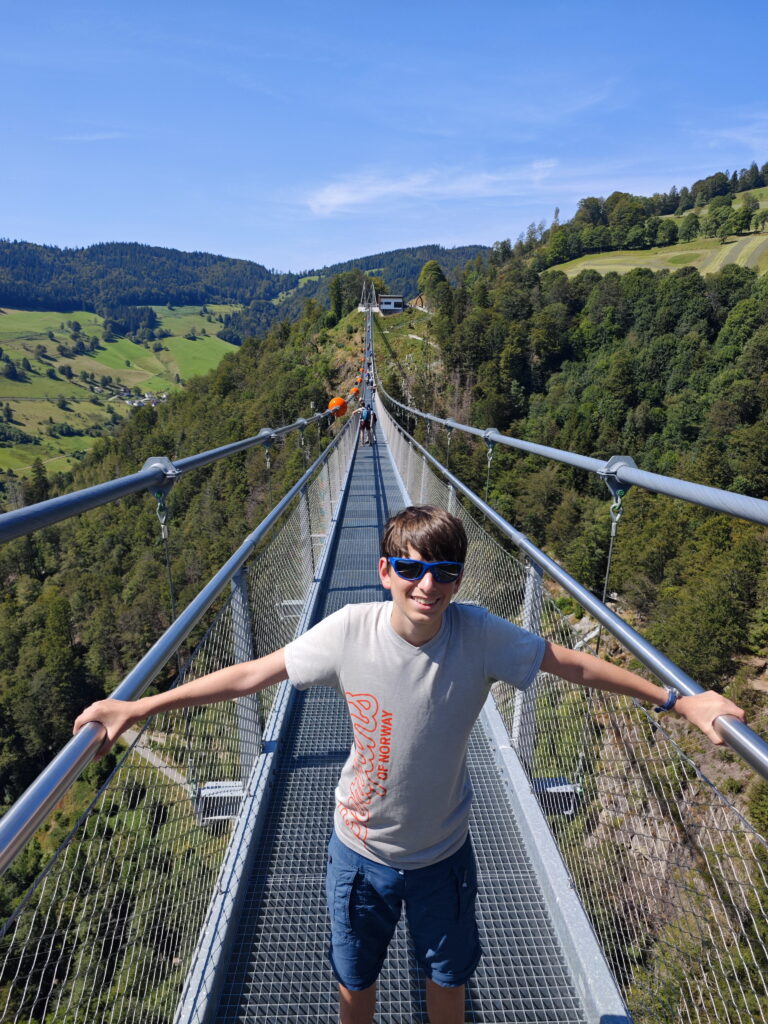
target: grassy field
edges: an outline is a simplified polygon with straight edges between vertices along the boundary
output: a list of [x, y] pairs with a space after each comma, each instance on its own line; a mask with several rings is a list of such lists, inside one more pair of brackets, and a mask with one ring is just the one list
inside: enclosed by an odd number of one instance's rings
[[[81, 377], [82, 373], [92, 374], [98, 383], [102, 377], [111, 377], [114, 384], [155, 394], [168, 393], [181, 387], [184, 381], [210, 371], [233, 346], [214, 336], [221, 326], [219, 318], [236, 307], [209, 305], [204, 313], [200, 307], [154, 307], [161, 329], [170, 333], [159, 341], [159, 351], [121, 336], [104, 343], [102, 318], [85, 310], [68, 313], [3, 309], [0, 313], [0, 349], [20, 368], [24, 358], [31, 366], [20, 381], [0, 376], [0, 412], [9, 404], [12, 417], [9, 424], [35, 439], [37, 444], [0, 441], [0, 470], [11, 469], [23, 475], [38, 457], [52, 469], [64, 469], [95, 443], [96, 437], [83, 432], [131, 413], [125, 401], [105, 391], [96, 393]], [[93, 352], [68, 356], [58, 353], [59, 344], [71, 349], [74, 335], [68, 323], [80, 323], [82, 340], [99, 339], [99, 347]], [[60, 436], [57, 427], [63, 424], [79, 433], [73, 436]], [[61, 371], [67, 367], [73, 373], [70, 380]]]
[[[558, 265], [552, 269], [563, 270], [570, 278], [587, 268], [603, 274], [610, 272], [624, 273], [639, 267], [645, 267], [653, 271], [678, 269], [683, 266], [694, 266], [703, 274], [715, 273], [731, 263], [752, 268], [760, 274], [768, 272], [768, 234], [763, 232], [740, 237], [733, 236], [723, 244], [716, 238], [699, 237], [693, 241], [645, 250], [619, 250], [602, 253], [595, 253]], [[748, 195], [754, 197], [762, 209], [768, 208], [768, 186], [735, 194], [732, 207], [737, 210]], [[679, 226], [685, 215], [667, 214], [664, 219], [671, 219]], [[690, 211], [699, 216], [707, 214], [707, 207], [700, 207]]]
[[753, 268], [762, 274], [768, 271], [768, 234], [762, 233], [732, 239], [723, 244], [718, 239], [698, 238], [693, 241], [645, 250], [619, 250], [610, 252], [590, 254], [552, 268], [563, 271], [571, 278], [583, 270], [592, 269], [604, 274], [612, 271], [623, 273], [638, 267], [646, 267], [654, 271], [678, 269], [682, 266], [694, 266], [703, 274], [715, 273], [726, 265], [732, 263]]
[[278, 306], [282, 303], [289, 297], [293, 295], [302, 288], [302, 286], [309, 282], [319, 281], [321, 275], [307, 275], [300, 278], [296, 287], [282, 292], [271, 300], [273, 305]]

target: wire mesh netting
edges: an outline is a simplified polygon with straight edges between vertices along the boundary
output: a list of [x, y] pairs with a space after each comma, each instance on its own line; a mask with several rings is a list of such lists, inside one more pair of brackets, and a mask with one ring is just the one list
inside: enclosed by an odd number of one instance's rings
[[[541, 673], [533, 689], [520, 694], [503, 682], [494, 685], [493, 695], [609, 964], [636, 1022], [742, 1023], [768, 1020], [768, 844], [684, 751], [685, 733], [676, 722], [660, 721], [634, 701], [579, 687]], [[598, 626], [582, 618], [577, 631], [564, 619], [536, 569], [506, 551], [456, 497], [454, 490], [436, 474], [380, 403], [380, 419], [402, 477], [414, 500], [446, 507], [463, 520], [470, 544], [461, 600], [475, 602], [565, 647], [590, 648]]]
[[[684, 752], [676, 723], [658, 722], [638, 705], [541, 676], [535, 689], [517, 696], [503, 683], [493, 687], [496, 701], [610, 964], [637, 1022], [766, 1021], [767, 1005], [766, 844]], [[0, 1002], [4, 1020], [39, 1022], [171, 1022], [217, 879], [231, 831], [257, 762], [268, 704], [249, 698], [235, 703], [159, 716], [138, 736], [69, 839], [56, 815], [12, 868], [15, 883], [29, 871], [30, 885], [3, 932]], [[349, 434], [251, 563], [191, 657], [184, 679], [281, 647], [294, 635], [328, 532], [354, 437]], [[572, 628], [560, 614], [537, 570], [510, 554], [465, 507], [382, 412], [381, 421], [412, 499], [448, 507], [464, 520], [472, 548], [461, 596], [566, 646], [589, 646], [593, 623]], [[92, 784], [67, 796], [73, 807], [88, 801]], [[32, 881], [40, 850], [46, 854], [44, 873]]]
[[[0, 892], [8, 918], [0, 934], [0, 1005], [3, 1021], [68, 1024], [99, 1021], [130, 1024], [170, 1024], [217, 880], [231, 832], [261, 753], [263, 725], [272, 701], [250, 696], [241, 700], [155, 716], [140, 732], [125, 736], [130, 745], [92, 799], [98, 766], [89, 769], [89, 781], [77, 783], [65, 798], [69, 812], [84, 804], [82, 817], [69, 835], [61, 835], [63, 815], [56, 812], [12, 866]], [[180, 683], [281, 647], [295, 636], [355, 442], [354, 432], [349, 429], [273, 531], [268, 544], [251, 559], [176, 681]]]

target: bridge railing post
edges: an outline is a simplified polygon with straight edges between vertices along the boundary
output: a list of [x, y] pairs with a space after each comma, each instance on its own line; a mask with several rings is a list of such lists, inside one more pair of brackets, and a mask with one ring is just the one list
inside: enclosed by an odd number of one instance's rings
[[326, 513], [327, 521], [331, 520], [333, 503], [332, 494], [332, 481], [327, 461], [323, 466], [320, 476], [322, 483], [322, 498]]
[[[246, 570], [242, 567], [231, 580], [231, 618], [233, 663], [240, 663], [253, 660], [256, 656], [253, 635], [253, 623]], [[259, 699], [257, 693], [238, 698], [235, 704], [239, 739], [241, 779], [245, 785], [261, 752], [261, 743], [263, 732], [263, 723]]]
[[420, 504], [424, 504], [425, 502], [427, 471], [427, 464], [425, 459], [421, 459], [421, 476], [419, 493], [420, 495]]
[[[529, 688], [516, 694], [512, 723], [511, 740], [529, 776], [532, 774], [536, 737], [536, 720], [537, 680]], [[522, 628], [536, 634], [540, 634], [543, 603], [543, 569], [532, 561], [527, 561], [525, 572], [525, 587], [522, 612]]]
[[340, 462], [337, 449], [329, 459], [329, 470], [331, 486], [330, 502], [333, 515], [337, 511], [340, 499], [341, 474], [340, 469]]
[[302, 551], [307, 552], [309, 557], [309, 566], [311, 577], [314, 577], [315, 567], [314, 541], [312, 525], [312, 517], [311, 506], [309, 498], [308, 488], [305, 487], [301, 492], [300, 515], [300, 526], [302, 545]]

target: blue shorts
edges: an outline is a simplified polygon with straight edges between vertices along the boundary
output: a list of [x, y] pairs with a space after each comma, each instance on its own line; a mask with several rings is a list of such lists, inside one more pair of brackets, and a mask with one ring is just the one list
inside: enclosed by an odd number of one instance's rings
[[331, 924], [330, 962], [337, 980], [349, 990], [364, 990], [375, 982], [380, 972], [404, 902], [407, 920], [417, 959], [431, 981], [445, 987], [461, 986], [474, 972], [482, 955], [474, 910], [477, 887], [476, 865], [470, 839], [453, 855], [429, 867], [402, 871], [382, 865], [358, 854], [346, 847], [334, 833], [330, 841], [326, 888]]

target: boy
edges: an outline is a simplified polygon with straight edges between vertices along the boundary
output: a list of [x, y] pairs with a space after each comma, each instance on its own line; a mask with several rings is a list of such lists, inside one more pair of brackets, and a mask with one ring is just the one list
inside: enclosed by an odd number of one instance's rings
[[554, 645], [477, 607], [452, 603], [461, 583], [468, 542], [461, 521], [440, 508], [408, 507], [390, 519], [382, 537], [378, 576], [393, 601], [345, 606], [279, 651], [251, 662], [226, 668], [162, 694], [132, 702], [104, 700], [90, 706], [75, 722], [75, 732], [88, 721], [99, 721], [106, 729], [105, 753], [124, 729], [151, 713], [238, 697], [261, 690], [288, 677], [299, 688], [327, 684], [340, 690], [350, 710], [355, 741], [336, 790], [335, 828], [329, 847], [327, 890], [331, 923], [330, 962], [339, 984], [342, 1024], [370, 1024], [374, 1015], [376, 982], [404, 901], [416, 955], [427, 975], [427, 1007], [431, 1024], [460, 1024], [464, 1019], [465, 987], [481, 956], [473, 908], [477, 877], [467, 825], [472, 792], [466, 769], [466, 750], [470, 732], [494, 679], [504, 679], [523, 690], [540, 670], [586, 686], [635, 697], [677, 711], [720, 744], [712, 721], [725, 713], [743, 720], [743, 712], [729, 700], [713, 692], [675, 699], [666, 689], [607, 662]]

